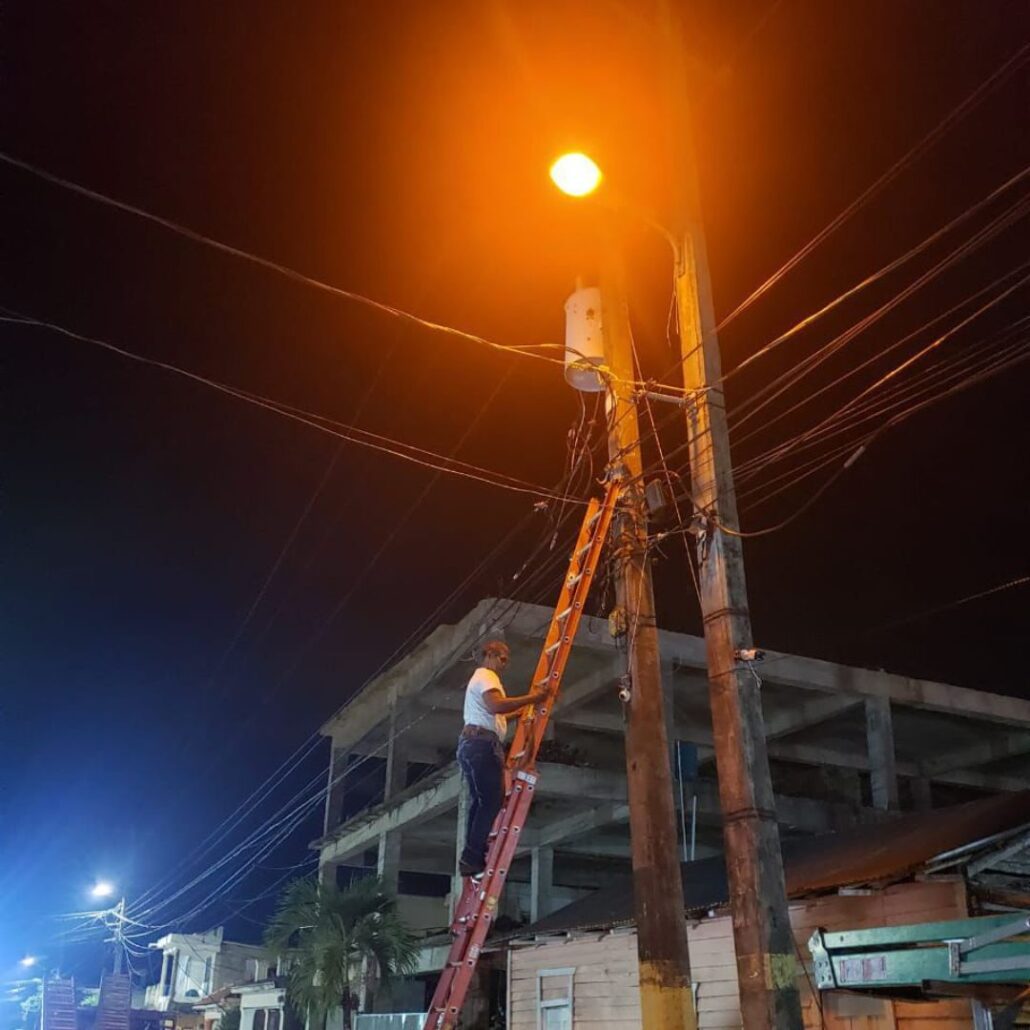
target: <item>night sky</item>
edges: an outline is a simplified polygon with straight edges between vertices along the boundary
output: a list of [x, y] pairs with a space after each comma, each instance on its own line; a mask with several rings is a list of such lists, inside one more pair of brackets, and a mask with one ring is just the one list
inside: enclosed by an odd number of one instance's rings
[[[95, 979], [99, 951], [55, 942], [55, 915], [84, 907], [93, 877], [109, 876], [133, 898], [171, 874], [178, 887], [203, 867], [177, 864], [473, 573], [443, 614], [448, 621], [499, 590], [552, 529], [548, 514], [530, 515], [535, 498], [406, 463], [50, 330], [0, 323], [3, 410], [0, 765], [0, 972], [31, 950]], [[661, 215], [672, 199], [671, 121], [647, 3], [128, 3], [13, 2], [0, 11], [2, 152], [326, 282], [508, 345], [560, 341], [565, 296], [596, 269], [596, 208], [558, 196], [545, 174], [554, 156], [571, 148], [593, 153], [620, 194]], [[266, 397], [433, 450], [543, 486], [559, 482], [580, 403], [555, 366], [430, 331], [287, 279], [1, 164], [3, 306]], [[751, 0], [732, 4], [684, 4], [697, 151], [716, 309], [725, 316], [1030, 39], [1030, 16], [1024, 2]], [[745, 546], [756, 640], [765, 646], [1025, 696], [1026, 587], [924, 614], [1027, 573], [1029, 361], [894, 426], [798, 520]], [[720, 335], [726, 368], [933, 232], [1029, 164], [1027, 61]], [[785, 409], [1027, 260], [1026, 219], [1007, 228], [874, 325], [766, 414]], [[671, 272], [660, 237], [625, 227], [635, 335], [646, 374], [659, 376], [676, 361], [665, 337]], [[730, 410], [909, 284], [943, 249], [890, 276], [728, 383]], [[807, 428], [932, 337], [927, 333], [839, 389], [819, 396], [738, 446], [738, 463]], [[212, 926], [306, 856], [317, 815], [266, 863], [184, 927]], [[662, 624], [697, 633], [699, 616], [678, 543], [667, 542], [656, 574]], [[946, 343], [927, 365], [987, 344], [1028, 315], [1024, 287]], [[750, 509], [762, 490], [744, 500], [743, 527], [758, 530], [794, 513], [831, 468]], [[948, 238], [954, 246], [1028, 191], [1026, 181]], [[318, 748], [280, 789], [278, 805], [318, 772], [326, 754]], [[481, 570], [483, 556], [529, 514], [508, 547]], [[190, 911], [185, 898], [154, 917], [160, 927]], [[662, 430], [667, 449], [683, 441], [673, 422]]]

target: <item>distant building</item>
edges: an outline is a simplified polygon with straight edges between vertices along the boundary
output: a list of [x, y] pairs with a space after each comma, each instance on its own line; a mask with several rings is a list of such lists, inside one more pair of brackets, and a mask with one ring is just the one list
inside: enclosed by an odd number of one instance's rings
[[224, 987], [201, 999], [193, 1008], [199, 1017], [201, 1030], [215, 1030], [223, 1017], [229, 1012], [239, 1008], [240, 999], [237, 990], [234, 986]]
[[[145, 999], [146, 1009], [160, 1011], [180, 1011], [185, 1017], [203, 1000], [225, 988], [249, 981], [259, 980], [275, 974], [275, 962], [267, 963], [264, 947], [224, 940], [222, 926], [204, 933], [188, 934], [167, 934], [151, 946], [164, 954], [158, 983], [148, 986]], [[177, 1021], [177, 1025], [187, 1026], [187, 1020]], [[200, 1025], [199, 1017], [188, 1025]]]
[[239, 1030], [302, 1030], [303, 1023], [286, 1003], [286, 978], [282, 976], [274, 976], [262, 980], [237, 986], [241, 1014]]

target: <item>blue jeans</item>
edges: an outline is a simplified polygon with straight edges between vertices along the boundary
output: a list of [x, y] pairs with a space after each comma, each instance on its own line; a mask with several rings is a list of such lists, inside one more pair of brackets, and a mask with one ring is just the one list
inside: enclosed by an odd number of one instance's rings
[[503, 803], [504, 777], [504, 751], [497, 737], [461, 737], [457, 750], [457, 759], [468, 787], [470, 798], [465, 846], [460, 860], [476, 868], [485, 866], [489, 835], [496, 817]]

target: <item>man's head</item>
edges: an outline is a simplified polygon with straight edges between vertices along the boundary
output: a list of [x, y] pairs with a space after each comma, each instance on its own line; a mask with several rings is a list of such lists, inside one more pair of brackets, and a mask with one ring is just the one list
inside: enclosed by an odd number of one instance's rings
[[500, 640], [491, 640], [484, 644], [482, 649], [483, 661], [483, 666], [493, 671], [498, 672], [505, 668], [510, 658], [510, 650], [507, 644]]

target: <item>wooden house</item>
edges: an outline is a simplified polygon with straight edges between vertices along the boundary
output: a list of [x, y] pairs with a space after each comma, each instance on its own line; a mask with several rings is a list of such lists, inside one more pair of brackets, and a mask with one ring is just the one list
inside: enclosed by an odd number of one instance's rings
[[[851, 992], [815, 990], [807, 941], [816, 928], [845, 930], [957, 919], [1001, 908], [1030, 908], [1030, 790], [904, 818], [862, 830], [784, 842], [784, 859], [791, 917], [801, 972], [798, 976], [806, 1027], [834, 1030], [955, 1030], [973, 1028], [976, 1004], [968, 998], [877, 998]], [[631, 881], [583, 898], [508, 939], [508, 1030], [637, 1030], [641, 1027]], [[700, 1028], [711, 1030], [742, 1028], [725, 869], [720, 857], [683, 865], [690, 965]]]

